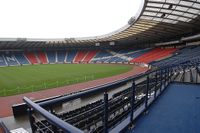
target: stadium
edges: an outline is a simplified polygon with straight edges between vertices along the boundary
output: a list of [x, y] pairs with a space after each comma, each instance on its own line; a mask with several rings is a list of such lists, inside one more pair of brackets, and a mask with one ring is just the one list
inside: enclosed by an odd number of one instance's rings
[[126, 25], [117, 30], [107, 34], [91, 37], [55, 38], [0, 38], [0, 133], [91, 133], [170, 133], [200, 133], [200, 128], [199, 124], [200, 118], [200, 33], [200, 0], [141, 0], [141, 5], [137, 13], [128, 20]]

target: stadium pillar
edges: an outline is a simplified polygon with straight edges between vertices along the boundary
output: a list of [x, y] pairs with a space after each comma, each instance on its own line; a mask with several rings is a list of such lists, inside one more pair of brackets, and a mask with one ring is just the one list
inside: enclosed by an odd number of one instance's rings
[[104, 120], [103, 125], [104, 127], [103, 126], [104, 133], [107, 133], [108, 131], [108, 96], [107, 92], [104, 92], [104, 117], [103, 121]]
[[34, 111], [30, 108], [27, 109], [27, 110], [30, 124], [32, 132], [35, 133], [36, 129], [36, 127], [34, 125], [35, 120], [33, 116], [32, 115], [32, 111]]
[[135, 85], [135, 81], [133, 79], [132, 88], [131, 101], [131, 113], [130, 118], [131, 124], [133, 122], [133, 118], [135, 106], [135, 87], [136, 89]]

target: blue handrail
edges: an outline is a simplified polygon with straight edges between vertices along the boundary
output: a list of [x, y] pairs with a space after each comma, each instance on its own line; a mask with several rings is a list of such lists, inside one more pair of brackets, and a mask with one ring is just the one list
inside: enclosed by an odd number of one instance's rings
[[63, 130], [64, 132], [69, 133], [82, 133], [84, 132], [79, 129], [73, 126], [66, 122], [65, 122], [59, 118], [54, 115], [50, 113], [46, 110], [42, 108], [42, 107], [37, 104], [33, 102], [29, 99], [26, 97], [23, 98], [23, 99], [26, 104], [30, 107], [34, 109], [34, 110], [38, 112], [51, 123], [51, 124], [56, 126]]

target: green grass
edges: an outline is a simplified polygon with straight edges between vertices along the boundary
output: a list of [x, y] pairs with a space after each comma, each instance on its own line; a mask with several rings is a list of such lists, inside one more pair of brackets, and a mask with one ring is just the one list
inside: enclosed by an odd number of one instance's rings
[[52, 65], [35, 65], [10, 67], [6, 67], [0, 68], [0, 96], [4, 96], [13, 95], [29, 92], [37, 91], [45, 89], [53, 88], [66, 85], [79, 83], [81, 82], [85, 82], [91, 80], [107, 77], [120, 74], [128, 71], [132, 69], [132, 66], [114, 65], [92, 64], [56, 64]]

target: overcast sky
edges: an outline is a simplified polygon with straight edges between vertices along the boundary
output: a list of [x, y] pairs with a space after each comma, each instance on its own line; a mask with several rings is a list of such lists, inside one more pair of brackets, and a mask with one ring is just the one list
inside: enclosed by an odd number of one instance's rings
[[126, 25], [129, 19], [137, 12], [140, 5], [141, 0], [0, 0], [0, 38], [14, 38], [18, 37], [33, 38], [59, 38], [82, 37], [87, 37], [107, 34], [120, 28]]

